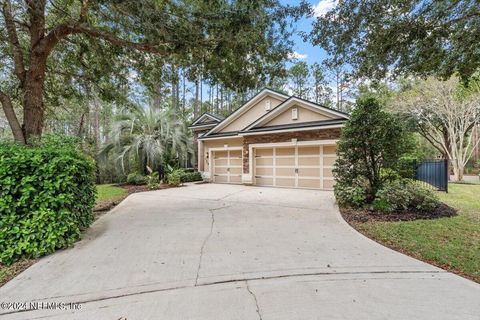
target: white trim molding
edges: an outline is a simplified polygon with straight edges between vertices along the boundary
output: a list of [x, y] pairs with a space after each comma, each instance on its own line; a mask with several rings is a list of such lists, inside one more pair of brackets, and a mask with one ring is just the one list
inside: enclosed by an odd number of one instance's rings
[[[260, 127], [265, 124], [272, 120], [277, 116], [290, 107], [296, 105], [324, 115], [333, 116], [332, 120], [337, 119], [349, 119], [348, 115], [316, 104], [314, 103], [303, 100], [296, 97], [291, 97], [286, 100], [275, 108], [270, 112], [261, 117], [245, 128], [241, 131], [247, 131], [256, 127]], [[292, 117], [293, 119], [293, 112]]]
[[251, 132], [245, 131], [247, 132], [241, 132], [237, 135], [239, 136], [256, 135], [267, 134], [272, 134], [286, 132], [290, 132], [305, 131], [321, 129], [340, 128], [344, 127], [344, 126], [343, 122], [342, 124], [336, 124], [319, 126], [315, 126], [300, 128], [293, 128], [277, 130], [270, 130]]
[[226, 118], [220, 122], [213, 128], [204, 135], [207, 136], [213, 133], [217, 132], [225, 127], [236, 119], [241, 115], [248, 111], [253, 105], [266, 96], [269, 95], [280, 100], [285, 101], [290, 97], [281, 93], [268, 89], [264, 89], [261, 91], [251, 99], [231, 114]]

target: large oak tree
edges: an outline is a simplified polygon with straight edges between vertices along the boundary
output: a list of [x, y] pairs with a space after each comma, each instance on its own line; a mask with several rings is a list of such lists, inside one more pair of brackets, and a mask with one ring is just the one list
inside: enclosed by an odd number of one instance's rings
[[[24, 143], [31, 137], [40, 136], [44, 127], [46, 98], [64, 94], [68, 89], [68, 83], [61, 79], [75, 77], [87, 83], [97, 83], [103, 78], [105, 84], [120, 74], [124, 76], [134, 69], [141, 72], [147, 72], [166, 63], [176, 63], [193, 67], [198, 66], [206, 76], [233, 86], [247, 88], [266, 75], [278, 69], [291, 50], [288, 23], [302, 12], [302, 7], [283, 6], [277, 1], [237, 1], [215, 0], [211, 1], [189, 0], [180, 1], [160, 0], [128, 1], [102, 0], [2, 0], [0, 22], [0, 101], [16, 141]], [[15, 113], [19, 108], [24, 112], [20, 116]]]
[[382, 78], [387, 75], [410, 74], [422, 76], [435, 76], [447, 79], [454, 74], [458, 74], [464, 81], [468, 81], [480, 68], [480, 52], [478, 42], [480, 38], [480, 1], [420, 0], [371, 0], [367, 1], [345, 0], [338, 2], [337, 6], [326, 14], [317, 18], [309, 38], [314, 44], [322, 47], [333, 56], [350, 64], [358, 77]]

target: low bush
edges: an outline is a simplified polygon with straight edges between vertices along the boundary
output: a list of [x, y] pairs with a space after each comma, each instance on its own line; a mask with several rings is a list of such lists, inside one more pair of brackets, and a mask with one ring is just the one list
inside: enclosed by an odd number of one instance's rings
[[25, 146], [9, 143], [0, 143], [0, 263], [8, 265], [22, 257], [33, 258], [51, 253], [58, 249], [68, 247], [79, 238], [81, 230], [89, 226], [93, 220], [92, 209], [94, 205], [96, 193], [95, 182], [95, 163], [83, 153], [80, 145], [76, 139], [46, 136], [42, 143], [35, 143], [31, 146]]
[[183, 174], [183, 170], [179, 169], [173, 169], [166, 177], [167, 183], [171, 186], [178, 186], [182, 184], [181, 178]]
[[148, 181], [147, 185], [151, 190], [159, 188], [160, 184], [160, 181], [158, 172], [152, 172], [148, 177]]
[[413, 210], [417, 210], [429, 212], [437, 208], [440, 204], [439, 200], [432, 191], [422, 186], [418, 183], [409, 179], [403, 179], [387, 182], [386, 182], [377, 193], [373, 205], [374, 209], [382, 212], [389, 213], [398, 211]]
[[340, 206], [344, 207], [348, 206], [359, 207], [363, 206], [366, 202], [366, 192], [364, 187], [359, 185], [346, 185], [341, 183], [337, 183], [334, 187], [334, 193], [338, 202]]
[[181, 182], [186, 183], [184, 182], [189, 182], [202, 181], [203, 179], [200, 172], [197, 171], [193, 172], [186, 172], [184, 171], [181, 176]]
[[148, 183], [148, 177], [144, 175], [137, 173], [130, 173], [127, 177], [127, 183], [134, 185], [144, 185]]

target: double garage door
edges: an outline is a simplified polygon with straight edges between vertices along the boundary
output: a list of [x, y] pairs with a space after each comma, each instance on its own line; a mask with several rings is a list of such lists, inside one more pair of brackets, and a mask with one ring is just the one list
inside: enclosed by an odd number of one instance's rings
[[299, 188], [332, 189], [334, 184], [334, 180], [332, 172], [333, 167], [336, 157], [335, 151], [336, 145], [299, 145], [292, 147], [254, 148], [254, 184], [263, 186]]

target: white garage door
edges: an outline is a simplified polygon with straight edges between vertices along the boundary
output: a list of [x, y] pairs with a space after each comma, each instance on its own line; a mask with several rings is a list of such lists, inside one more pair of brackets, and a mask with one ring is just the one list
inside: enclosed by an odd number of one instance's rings
[[255, 155], [254, 169], [255, 185], [268, 186], [298, 188], [333, 189], [334, 181], [332, 171], [336, 157], [335, 153], [336, 145], [300, 145], [293, 147], [285, 147], [263, 148], [254, 149]]
[[242, 150], [223, 150], [221, 151], [213, 151], [212, 154], [213, 161], [212, 165], [213, 175], [213, 182], [220, 183], [242, 183]]

